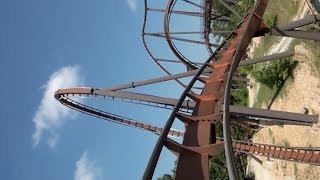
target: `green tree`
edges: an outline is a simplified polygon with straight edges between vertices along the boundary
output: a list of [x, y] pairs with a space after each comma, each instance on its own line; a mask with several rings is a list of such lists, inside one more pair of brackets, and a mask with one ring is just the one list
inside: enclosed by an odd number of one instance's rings
[[157, 180], [174, 180], [172, 176], [173, 175], [167, 174], [165, 174], [161, 177], [157, 178]]
[[253, 69], [251, 73], [254, 78], [260, 83], [270, 88], [278, 87], [283, 83], [287, 76], [291, 74], [291, 67], [294, 63], [294, 61], [290, 58], [285, 58], [287, 59], [283, 59], [271, 62], [266, 63], [257, 68]]
[[[228, 20], [224, 19], [213, 19], [212, 24], [212, 28], [213, 32], [226, 31], [232, 31], [240, 21], [241, 19], [230, 11], [223, 5], [217, 0], [213, 0], [212, 8], [213, 14], [215, 13], [219, 15], [222, 15], [228, 18]], [[235, 9], [236, 12], [242, 16], [244, 16], [253, 5], [255, 1], [253, 0], [248, 0], [228, 1], [226, 0], [225, 2], [234, 9]], [[218, 38], [224, 37], [228, 34], [225, 33], [213, 33], [217, 36], [214, 36]]]

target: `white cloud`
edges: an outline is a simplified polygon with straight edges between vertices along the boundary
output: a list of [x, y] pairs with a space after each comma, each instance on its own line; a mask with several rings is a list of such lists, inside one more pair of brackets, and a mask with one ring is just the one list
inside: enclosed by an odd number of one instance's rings
[[80, 75], [78, 66], [66, 66], [53, 73], [49, 78], [47, 84], [43, 86], [44, 90], [44, 94], [40, 104], [33, 118], [33, 121], [35, 125], [35, 131], [32, 136], [33, 142], [34, 142], [34, 146], [38, 145], [45, 132], [47, 135], [47, 144], [53, 148], [56, 144], [59, 138], [59, 134], [57, 132], [66, 119], [69, 119], [75, 117], [75, 112], [59, 103], [54, 97], [54, 92], [60, 88], [65, 88], [81, 86], [82, 84], [82, 79]]
[[95, 165], [87, 156], [87, 152], [84, 152], [81, 157], [76, 163], [76, 169], [74, 175], [74, 180], [95, 180], [98, 178], [99, 170]]
[[132, 12], [135, 12], [137, 8], [137, 0], [126, 0], [127, 3], [129, 7]]

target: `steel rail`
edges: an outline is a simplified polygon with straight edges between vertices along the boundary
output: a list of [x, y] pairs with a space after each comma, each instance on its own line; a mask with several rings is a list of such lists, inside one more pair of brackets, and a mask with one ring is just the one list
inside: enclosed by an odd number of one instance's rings
[[294, 147], [284, 146], [272, 145], [255, 143], [249, 142], [237, 141], [233, 140], [232, 145], [233, 149], [238, 152], [242, 152], [248, 154], [253, 154], [267, 157], [277, 159], [301, 163], [306, 163], [314, 165], [320, 165], [320, 147], [311, 147], [313, 148], [305, 147]]
[[[255, 64], [263, 62], [271, 61], [276, 60], [278, 60], [282, 58], [291, 57], [296, 55], [296, 54], [295, 50], [289, 50], [287, 51], [264, 56], [263, 57], [259, 57], [251, 59], [242, 60], [239, 64], [238, 66], [243, 66]], [[173, 63], [181, 63], [181, 62], [177, 60], [163, 59], [158, 59], [158, 61]], [[205, 63], [193, 62], [199, 65], [203, 65]], [[208, 69], [210, 69], [209, 67]]]
[[[228, 21], [231, 19], [223, 15], [215, 14], [209, 13], [211, 14], [206, 15], [205, 13], [188, 11], [184, 11], [172, 10], [171, 13], [173, 14], [189, 16], [200, 17], [206, 17], [206, 16], [211, 19], [217, 19], [223, 21]], [[165, 9], [149, 8], [146, 10], [154, 12], [159, 12], [161, 13], [165, 12]]]
[[182, 0], [182, 1], [193, 5], [202, 9], [206, 8], [202, 6], [189, 0]]
[[[111, 100], [144, 105], [166, 109], [171, 110], [173, 109], [176, 103], [177, 105], [178, 99], [170, 98], [138, 93], [123, 91], [115, 91], [106, 89], [92, 88], [80, 88], [59, 89], [55, 94], [55, 96], [68, 98], [77, 96], [87, 98], [94, 98], [103, 97], [103, 99]], [[265, 117], [267, 114], [267, 110], [258, 109], [252, 108], [247, 108], [239, 106], [230, 106], [230, 112], [234, 118], [239, 118], [248, 120], [248, 118], [265, 118], [264, 121], [276, 122], [280, 123], [289, 124], [306, 125], [310, 126], [312, 123], [316, 123], [317, 116], [313, 115], [300, 114], [294, 113], [290, 113], [279, 111], [270, 111], [271, 116]], [[185, 100], [180, 108], [179, 112], [183, 112], [189, 114], [196, 106], [196, 102], [189, 99]], [[248, 112], [247, 117], [241, 116], [244, 112]], [[241, 120], [238, 122], [242, 122], [245, 120]]]
[[[151, 52], [147, 45], [145, 37], [146, 33], [145, 31], [147, 19], [148, 9], [149, 9], [148, 7], [147, 0], [145, 0], [145, 8], [144, 19], [142, 31], [142, 38], [143, 44], [146, 50], [149, 55], [153, 60], [166, 74], [171, 75], [171, 74], [157, 59]], [[190, 64], [191, 64], [195, 67], [199, 67], [198, 63], [194, 63], [186, 58], [185, 58], [188, 62], [190, 61], [189, 65]], [[181, 81], [177, 80], [176, 81], [185, 88], [186, 87]], [[190, 66], [188, 65], [187, 66], [190, 70]], [[181, 56], [183, 56], [180, 52]], [[181, 61], [179, 58], [178, 59]], [[185, 62], [184, 64], [186, 64]], [[171, 35], [171, 32], [170, 33]], [[174, 44], [173, 45], [174, 47]]]
[[[255, 5], [250, 9], [248, 13], [237, 27], [210, 56], [200, 69], [196, 70], [196, 73], [189, 84], [185, 89], [183, 93], [176, 104], [172, 100], [177, 101], [174, 99], [166, 98], [162, 99], [164, 105], [170, 105], [175, 104], [172, 112], [163, 129], [158, 127], [134, 121], [126, 121], [123, 117], [102, 111], [85, 105], [68, 98], [68, 92], [61, 93], [59, 89], [55, 96], [61, 103], [71, 108], [96, 117], [129, 126], [141, 128], [145, 130], [153, 132], [160, 135], [144, 174], [143, 179], [151, 179], [160, 154], [166, 139], [171, 133], [175, 136], [182, 137], [181, 131], [171, 130], [171, 127], [178, 113], [185, 104], [186, 102], [189, 109], [188, 101], [185, 100], [189, 93], [200, 76], [206, 69], [206, 67], [211, 66], [214, 70], [214, 66], [207, 64], [211, 61], [220, 62], [215, 59], [215, 55], [219, 54], [220, 58], [224, 58], [220, 51], [228, 41], [233, 38], [232, 35], [236, 35], [238, 44], [229, 42], [235, 51], [231, 58], [230, 67], [227, 71], [227, 80], [225, 86], [223, 100], [223, 130], [224, 142], [228, 171], [230, 179], [237, 179], [237, 170], [236, 172], [233, 156], [233, 150], [246, 153], [264, 155], [274, 158], [278, 158], [295, 161], [296, 162], [302, 162], [320, 164], [320, 148], [319, 150], [315, 148], [309, 149], [302, 147], [295, 148], [291, 147], [278, 147], [271, 145], [254, 144], [249, 142], [238, 142], [238, 143], [231, 139], [230, 132], [230, 109], [229, 105], [230, 99], [230, 93], [232, 86], [231, 80], [236, 69], [240, 64], [240, 62], [250, 41], [259, 27], [261, 22], [261, 18], [268, 2], [268, 0], [257, 0]], [[123, 96], [123, 98], [131, 99], [133, 95], [142, 96], [142, 95], [147, 98], [147, 102], [154, 102], [154, 98], [160, 98], [155, 96], [120, 91], [118, 92], [106, 92], [111, 96], [118, 93], [118, 96]], [[84, 90], [80, 90], [79, 95], [84, 94], [92, 96], [105, 96], [106, 90], [100, 89], [88, 88]], [[171, 0], [174, 4], [168, 9], [168, 22], [170, 22], [170, 8], [172, 12], [176, 0]], [[146, 16], [145, 14], [144, 26], [142, 32], [144, 40], [144, 31], [146, 20]], [[132, 87], [134, 88], [136, 84], [132, 83]], [[166, 104], [167, 100], [171, 103]], [[228, 47], [222, 51], [228, 50]], [[148, 9], [146, 5], [144, 9]]]
[[[156, 57], [152, 54], [147, 44], [144, 33], [145, 33], [147, 18], [148, 11], [147, 8], [148, 7], [147, 0], [144, 0], [144, 16], [142, 28], [141, 32], [142, 42], [145, 49], [151, 58], [156, 64], [161, 69], [168, 75], [172, 75], [162, 64], [158, 62]], [[185, 88], [186, 86], [185, 84], [180, 81], [181, 80], [176, 79], [175, 81], [183, 87]]]
[[[248, 154], [255, 154], [272, 158], [295, 162], [312, 164], [316, 165], [320, 165], [320, 147], [290, 147], [249, 142], [234, 140], [232, 140], [232, 145], [234, 150], [238, 152], [242, 152]], [[70, 108], [88, 115], [96, 117], [100, 119], [123, 125], [140, 129], [148, 131], [158, 135], [162, 132], [162, 128], [157, 126], [146, 123], [110, 113], [96, 109], [75, 101], [61, 94], [57, 91], [55, 97], [64, 105]], [[184, 135], [185, 132], [173, 129], [169, 130], [168, 137], [182, 138]], [[217, 139], [223, 140], [221, 137]], [[280, 156], [282, 153], [282, 157]], [[297, 158], [302, 157], [304, 158]]]
[[[213, 53], [211, 46], [212, 47], [216, 47], [219, 45], [210, 43], [210, 38], [209, 38], [211, 22], [211, 18], [212, 14], [211, 15], [212, 9], [212, 1], [210, 1], [206, 0], [206, 4], [204, 10], [205, 10], [204, 15], [204, 37], [205, 41], [204, 44], [206, 45], [209, 55]], [[178, 0], [173, 0], [170, 8], [167, 6], [165, 13], [165, 21], [168, 20], [168, 24], [166, 28], [166, 22], [165, 23], [165, 33], [167, 28], [169, 33], [169, 35], [166, 34], [166, 36], [168, 43], [172, 50], [172, 48], [174, 48], [173, 52], [182, 62], [181, 58], [187, 61], [194, 66], [197, 67], [197, 64], [195, 64], [182, 55], [171, 40], [172, 39], [174, 39], [179, 40], [175, 37], [172, 37], [170, 34], [172, 34], [169, 30], [170, 16], [173, 11], [174, 6], [177, 1]], [[168, 14], [168, 16], [166, 19], [166, 14]], [[171, 9], [171, 11], [167, 12], [167, 11]], [[171, 2], [168, 2], [168, 6], [169, 4]]]
[[[197, 44], [200, 44], [207, 45], [207, 42], [200, 41], [196, 40], [181, 38], [172, 36], [169, 37], [173, 40], [185, 42]], [[161, 34], [147, 33], [144, 34], [146, 35], [156, 37], [162, 38], [166, 38], [166, 36]], [[216, 47], [218, 45], [209, 43], [209, 47], [210, 46]], [[193, 63], [191, 60], [190, 63]], [[171, 32], [170, 34], [172, 34]]]
[[192, 64], [191, 61], [186, 58], [176, 47], [172, 40], [169, 28], [170, 27], [169, 25], [171, 13], [176, 1], [178, 0], [168, 0], [168, 3], [164, 13], [164, 27], [165, 37], [170, 48], [174, 55], [182, 62], [186, 65], [189, 70], [192, 70], [197, 69], [198, 66], [196, 64]]
[[[180, 63], [182, 62], [178, 60], [168, 59], [162, 59], [158, 58], [157, 61], [162, 62], [176, 63]], [[203, 65], [203, 63], [201, 63], [193, 61], [192, 63], [195, 64], [199, 65]]]
[[[125, 90], [123, 89], [135, 88], [141, 86], [154, 84], [177, 79], [182, 78], [193, 76], [197, 73], [197, 70], [193, 70], [185, 72], [162, 77], [149, 79], [141, 81], [135, 81], [127, 84], [117, 85], [112, 87], [100, 89], [101, 90], [112, 91]], [[248, 79], [235, 76], [233, 76], [232, 80], [235, 81], [246, 82], [250, 81]], [[212, 73], [212, 69], [210, 68], [205, 68], [201, 75], [207, 75], [208, 73]]]
[[247, 24], [244, 31], [243, 35], [241, 37], [240, 43], [238, 46], [233, 58], [229, 73], [227, 79], [224, 97], [223, 114], [223, 134], [225, 145], [225, 151], [226, 159], [228, 170], [229, 177], [231, 180], [235, 180], [239, 179], [233, 155], [233, 151], [231, 142], [230, 131], [230, 109], [229, 109], [232, 77], [236, 69], [246, 50], [246, 49], [254, 35], [254, 34], [258, 29], [260, 25], [262, 16], [265, 10], [268, 0], [257, 0], [253, 8], [248, 17]]
[[[146, 130], [156, 134], [160, 134], [162, 130], [162, 128], [157, 126], [145, 123], [142, 122], [114, 114], [109, 113], [92, 107], [87, 106], [79, 102], [77, 102], [65, 96], [56, 96], [56, 99], [62, 104], [70, 108], [75, 110], [98, 118], [101, 119], [119, 124], [127, 126], [134, 127]], [[168, 136], [176, 137], [178, 138], [183, 136], [184, 134], [185, 133], [174, 129], [170, 129]]]
[[[81, 98], [93, 98], [102, 97], [100, 98], [116, 101], [120, 101], [124, 102], [144, 105], [161, 108], [172, 110], [175, 105], [178, 101], [178, 99], [164, 97], [145, 94], [131, 92], [125, 91], [116, 91], [112, 89], [89, 88], [80, 87], [78, 88], [58, 89], [60, 90], [56, 91], [55, 96], [60, 97], [73, 97], [77, 96]], [[196, 104], [193, 100], [189, 99], [184, 101], [180, 109], [181, 112], [188, 112], [194, 109]]]
[[302, 19], [297, 20], [289, 23], [286, 25], [279, 25], [281, 26], [270, 28], [273, 29], [275, 28], [280, 30], [283, 31], [287, 31], [292, 30], [296, 28], [302, 27], [310, 24], [320, 22], [320, 14], [315, 14], [317, 15], [310, 15]]
[[[141, 101], [149, 103], [160, 104], [164, 106], [175, 106], [177, 100], [173, 98], [168, 98], [157, 96], [145, 94], [129, 92], [125, 91], [115, 91], [102, 89], [94, 88], [71, 88], [67, 89], [60, 89], [54, 93], [57, 100], [61, 97], [65, 97], [77, 95], [81, 97], [96, 97], [98, 96], [103, 97], [107, 97], [111, 98], [115, 100], [118, 98], [124, 101], [125, 99], [130, 100], [126, 102], [131, 102], [135, 100], [137, 101]], [[195, 107], [195, 102], [191, 100], [186, 100], [181, 104], [181, 109], [191, 110]]]
[[213, 1], [211, 0], [205, 0], [205, 13], [204, 11], [205, 16], [203, 20], [204, 22], [204, 37], [207, 49], [209, 53], [209, 54], [213, 54], [213, 51], [211, 47], [210, 39], [211, 27], [211, 21], [212, 5]]
[[[174, 10], [170, 12], [173, 14], [184, 15], [188, 16], [203, 17], [206, 15], [198, 12], [184, 11], [178, 11]], [[148, 8], [149, 11], [158, 12], [165, 12], [166, 10], [167, 9], [162, 9]]]
[[[169, 32], [172, 34], [202, 34], [202, 32], [200, 31], [188, 31], [184, 32]], [[163, 32], [147, 32], [149, 33], [145, 33], [145, 35], [151, 35], [149, 34], [155, 35], [153, 34], [160, 35], [165, 35], [165, 33]]]
[[[165, 139], [176, 117], [176, 114], [179, 110], [179, 108], [182, 104], [188, 93], [191, 89], [194, 84], [197, 80], [197, 79], [202, 73], [202, 72], [207, 66], [206, 64], [213, 60], [217, 52], [218, 51], [226, 44], [226, 40], [230, 39], [234, 33], [230, 33], [228, 36], [215, 51], [207, 60], [203, 66], [199, 69], [197, 73], [192, 79], [189, 84], [180, 97], [178, 102], [175, 106], [174, 109], [170, 115], [163, 129], [162, 133], [161, 133], [157, 142], [151, 156], [144, 173], [143, 176], [143, 180], [148, 180], [152, 178], [156, 165], [163, 147], [165, 142]], [[241, 22], [237, 27], [237, 28], [241, 25], [242, 21]], [[228, 132], [229, 136], [230, 132]], [[234, 173], [237, 174], [237, 172]]]

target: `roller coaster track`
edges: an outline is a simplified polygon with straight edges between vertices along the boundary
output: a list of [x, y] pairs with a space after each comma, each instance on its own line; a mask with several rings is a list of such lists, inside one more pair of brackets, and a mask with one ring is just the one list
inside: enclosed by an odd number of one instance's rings
[[[320, 148], [293, 147], [289, 147], [272, 145], [261, 144], [248, 142], [240, 141], [233, 140], [232, 145], [233, 149], [238, 152], [254, 154], [271, 158], [310, 164], [319, 165], [320, 163]], [[87, 106], [68, 97], [69, 93], [78, 94], [78, 95], [87, 96], [91, 94], [89, 89], [79, 88], [74, 90], [69, 89], [68, 91], [57, 92], [56, 96], [62, 104], [70, 108], [89, 115], [102, 119], [123, 125], [133, 127], [140, 129], [146, 130], [155, 134], [159, 135], [162, 131], [161, 127], [145, 123], [120, 116], [96, 109], [92, 107]], [[184, 132], [178, 130], [170, 129], [168, 136], [178, 138], [183, 138]]]
[[[257, 0], [255, 4], [243, 18], [239, 24], [214, 51], [210, 52], [210, 56], [205, 62], [195, 63], [187, 59], [178, 51], [173, 42], [169, 28], [170, 16], [174, 11], [172, 10], [177, 0], [169, 0], [164, 13], [164, 33], [154, 33], [160, 36], [165, 37], [169, 46], [180, 62], [189, 68], [187, 72], [178, 74], [171, 74], [150, 51], [145, 40], [146, 33], [145, 31], [148, 11], [147, 0], [145, 0], [145, 11], [142, 32], [142, 39], [145, 49], [154, 61], [168, 76], [109, 88], [79, 88], [61, 89], [55, 92], [55, 98], [64, 105], [73, 109], [98, 118], [128, 126], [143, 129], [159, 135], [159, 137], [142, 179], [147, 180], [152, 178], [155, 169], [161, 152], [164, 146], [178, 155], [176, 179], [209, 179], [209, 159], [224, 149], [226, 157], [226, 163], [230, 179], [238, 179], [237, 169], [235, 165], [234, 151], [239, 152], [264, 156], [272, 158], [318, 165], [320, 164], [320, 148], [290, 147], [262, 144], [232, 140], [230, 129], [231, 120], [230, 105], [230, 94], [235, 71], [239, 65], [249, 63], [243, 61], [248, 46], [252, 38], [258, 34], [267, 32], [261, 20], [269, 0]], [[91, 97], [99, 97], [112, 99], [170, 109], [171, 113], [164, 127], [160, 127], [127, 118], [100, 110], [75, 101], [72, 96]], [[169, 80], [174, 80], [184, 87], [184, 91], [179, 99], [167, 98], [124, 91], [126, 89]], [[205, 11], [205, 23], [204, 38], [209, 37], [208, 32], [209, 15], [211, 19], [210, 1], [206, 1], [204, 6], [193, 4]], [[215, 133], [216, 123], [223, 121], [223, 141], [218, 141]], [[185, 132], [170, 128], [175, 120], [179, 120], [185, 124]], [[294, 33], [296, 25], [281, 28], [277, 31], [282, 30], [289, 34]], [[198, 94], [193, 92], [196, 82], [201, 82], [203, 86]], [[183, 84], [178, 78], [193, 76], [188, 85]], [[184, 138], [181, 144], [168, 137]], [[208, 38], [206, 42], [207, 48], [210, 43]], [[192, 4], [193, 2], [186, 0], [181, 0]], [[268, 32], [276, 31], [272, 29]]]
[[306, 163], [316, 165], [320, 165], [320, 147], [316, 148], [316, 147], [311, 148], [305, 147], [294, 147], [280, 146], [265, 144], [253, 143], [249, 142], [237, 141], [234, 140], [232, 143], [232, 146], [235, 151], [240, 152], [254, 154], [271, 158], [284, 160], [302, 163]]
[[[238, 152], [254, 154], [271, 158], [297, 162], [307, 163], [311, 164], [320, 165], [320, 148], [288, 147], [262, 144], [240, 141], [233, 140], [232, 145], [233, 149]], [[56, 96], [62, 104], [70, 108], [89, 115], [102, 119], [123, 125], [133, 127], [140, 129], [146, 130], [153, 133], [158, 135], [162, 132], [162, 128], [157, 126], [141, 122], [113, 114], [96, 109], [92, 107], [87, 106], [81, 103], [74, 100], [67, 96], [70, 91], [68, 92], [57, 92]], [[183, 138], [184, 132], [178, 130], [170, 129], [168, 136], [178, 138]], [[77, 92], [84, 96], [91, 94], [87, 89], [82, 89], [78, 88], [80, 89], [75, 89], [71, 92], [75, 93]]]
[[[143, 45], [153, 61], [167, 74], [170, 75], [172, 74], [157, 60], [160, 58], [156, 58], [150, 50], [146, 40], [146, 36], [165, 37], [168, 44], [171, 50], [176, 57], [180, 61], [190, 70], [197, 69], [200, 65], [191, 61], [182, 54], [175, 45], [172, 40], [179, 40], [187, 42], [192, 43], [202, 44], [203, 43], [202, 42], [191, 40], [182, 39], [182, 38], [173, 37], [172, 34], [188, 34], [188, 32], [182, 33], [176, 33], [170, 32], [170, 20], [171, 14], [179, 12], [179, 14], [185, 13], [187, 15], [194, 15], [190, 12], [186, 12], [178, 11], [173, 10], [177, 0], [172, 0], [168, 1], [167, 7], [163, 10], [156, 10], [148, 7], [148, 2], [149, 1], [145, 0], [145, 8], [144, 19], [142, 29], [142, 37]], [[153, 11], [164, 12], [164, 33], [150, 33], [146, 32], [146, 24], [148, 15], [148, 11]], [[180, 0], [193, 5], [205, 11], [203, 14], [204, 24], [204, 32], [205, 30], [204, 36], [205, 42], [204, 40], [203, 44], [206, 44], [209, 53], [212, 54], [211, 46], [216, 46], [210, 42], [209, 33], [210, 35], [211, 15], [211, 10], [207, 8], [207, 5], [211, 6], [211, 1], [206, 2], [206, 6], [202, 6], [191, 1], [187, 0]], [[177, 80], [176, 81], [185, 88], [186, 87], [181, 81]], [[209, 20], [208, 17], [206, 17], [209, 16]]]
[[203, 21], [204, 21], [204, 37], [206, 45], [207, 48], [210, 54], [213, 54], [213, 51], [211, 47], [210, 41], [211, 25], [212, 20], [211, 19], [212, 9], [212, 5], [213, 1], [209, 0], [205, 0], [205, 17]]
[[[147, 46], [146, 35], [146, 26], [148, 14], [148, 0], [144, 0], [145, 7], [144, 8], [144, 16], [142, 28], [142, 39], [143, 45], [145, 49], [151, 58], [160, 68], [161, 69], [168, 75], [173, 75], [157, 60], [159, 59], [155, 57], [149, 48], [148, 44]], [[180, 81], [181, 80], [176, 79], [175, 81], [181, 85], [181, 86], [185, 88], [187, 86]]]
[[[184, 56], [182, 54], [176, 47], [173, 42], [171, 36], [169, 26], [171, 13], [177, 0], [169, 0], [164, 15], [164, 26], [165, 36], [168, 43], [172, 51], [179, 60], [185, 64], [188, 68], [188, 69], [192, 70], [196, 69], [197, 65], [198, 64], [194, 64]], [[207, 49], [211, 49], [211, 46], [209, 42], [209, 35], [207, 32], [208, 35], [205, 35], [205, 42], [207, 46]], [[208, 12], [207, 8], [206, 7], [205, 12]], [[209, 51], [212, 55], [212, 51], [213, 50]], [[204, 23], [207, 24], [207, 23], [208, 22]], [[210, 28], [210, 23], [209, 26]], [[211, 4], [210, 2], [209, 4]], [[208, 30], [207, 28], [206, 30]]]
[[[249, 12], [237, 27], [216, 50], [199, 70], [183, 93], [171, 114], [160, 136], [152, 155], [144, 175], [144, 179], [151, 179], [155, 167], [163, 146], [167, 144], [167, 134], [176, 117], [180, 118], [178, 111], [187, 96], [197, 102], [191, 117], [189, 115], [189, 123], [186, 128], [184, 141], [179, 147], [192, 146], [202, 148], [209, 146], [210, 147], [219, 149], [220, 144], [215, 144], [214, 137], [211, 133], [215, 127], [210, 123], [192, 123], [194, 118], [207, 117], [211, 117], [221, 112], [223, 107], [223, 122], [224, 144], [229, 175], [231, 179], [238, 179], [237, 172], [234, 162], [230, 133], [230, 116], [229, 112], [231, 79], [236, 68], [244, 55], [248, 45], [255, 33], [260, 28], [261, 19], [267, 4], [268, 0], [258, 0], [253, 8]], [[177, 179], [208, 179], [208, 169], [207, 165], [201, 165], [201, 162], [208, 162], [209, 157], [202, 154], [199, 156], [187, 152], [179, 154], [176, 176]], [[195, 94], [189, 92], [196, 81], [203, 82], [205, 85], [201, 95]], [[209, 78], [202, 78], [201, 75], [203, 70], [208, 67], [214, 68]], [[189, 170], [190, 164], [200, 163], [195, 165], [203, 168], [197, 172]], [[193, 134], [198, 134], [197, 138]]]

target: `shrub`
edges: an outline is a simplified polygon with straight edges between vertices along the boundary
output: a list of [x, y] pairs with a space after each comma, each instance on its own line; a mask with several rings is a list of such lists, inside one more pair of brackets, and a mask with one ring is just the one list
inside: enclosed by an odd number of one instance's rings
[[266, 63], [258, 68], [256, 68], [251, 71], [251, 75], [260, 83], [272, 89], [274, 86], [278, 87], [283, 83], [287, 76], [291, 74], [291, 68], [289, 68], [293, 65], [294, 61], [290, 58], [285, 58], [287, 59], [283, 59], [271, 62]]

